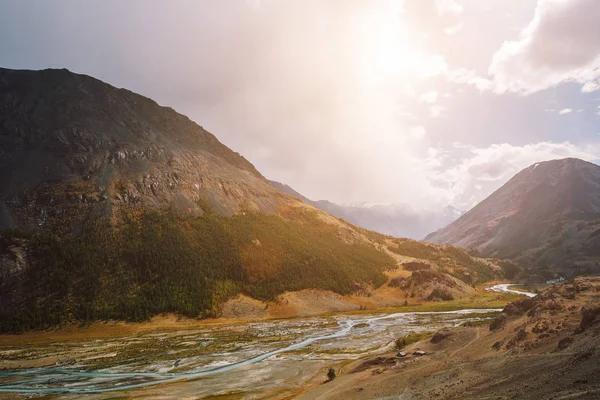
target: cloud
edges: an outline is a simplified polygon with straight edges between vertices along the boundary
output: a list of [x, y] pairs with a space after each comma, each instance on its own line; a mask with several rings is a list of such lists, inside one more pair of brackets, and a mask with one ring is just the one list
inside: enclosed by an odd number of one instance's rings
[[600, 82], [596, 81], [591, 81], [584, 83], [584, 84], [581, 89], [582, 92], [585, 93], [590, 93], [600, 89]]
[[446, 28], [445, 27], [444, 32], [447, 35], [453, 35], [459, 32], [464, 26], [463, 22]]
[[470, 70], [465, 68], [457, 68], [455, 69], [450, 69], [445, 75], [448, 81], [454, 83], [470, 85], [476, 87], [480, 91], [486, 91], [493, 90], [495, 86], [494, 82], [492, 80], [479, 76], [474, 70]]
[[584, 85], [586, 91], [597, 90], [600, 76], [600, 0], [538, 0], [533, 19], [521, 33], [517, 40], [504, 42], [500, 49], [494, 54], [488, 71], [493, 78], [495, 91], [500, 92], [512, 91], [526, 94], [552, 87], [564, 82], [576, 82]]
[[441, 117], [446, 109], [444, 106], [438, 105], [434, 105], [429, 108], [430, 112], [430, 116], [433, 118], [437, 118]]
[[422, 139], [425, 137], [426, 133], [426, 131], [424, 127], [422, 126], [415, 126], [410, 129], [410, 135], [414, 138], [418, 140]]
[[572, 109], [568, 108], [563, 108], [565, 109], [562, 109], [558, 112], [560, 116], [561, 115], [568, 114], [572, 112]]
[[455, 0], [435, 0], [435, 4], [438, 15], [451, 14], [458, 14], [462, 13], [464, 9], [460, 2]]
[[434, 103], [437, 101], [438, 95], [437, 91], [430, 91], [423, 94], [419, 97], [419, 102], [428, 103]]

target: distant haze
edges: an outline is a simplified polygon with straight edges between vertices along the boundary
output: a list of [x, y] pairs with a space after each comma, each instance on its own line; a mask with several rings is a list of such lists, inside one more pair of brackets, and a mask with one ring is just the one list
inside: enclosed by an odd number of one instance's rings
[[424, 210], [440, 210], [449, 205], [465, 211], [490, 194], [519, 170], [535, 162], [573, 156], [597, 163], [600, 158], [600, 52], [599, 37], [600, 2], [593, 0], [440, 0], [408, 1], [318, 0], [144, 1], [140, 0], [52, 1], [19, 0], [0, 3], [0, 66], [12, 68], [67, 68], [136, 91], [189, 116], [251, 162], [267, 177], [290, 185], [311, 199], [325, 199], [341, 204], [367, 201], [406, 204], [418, 213]]

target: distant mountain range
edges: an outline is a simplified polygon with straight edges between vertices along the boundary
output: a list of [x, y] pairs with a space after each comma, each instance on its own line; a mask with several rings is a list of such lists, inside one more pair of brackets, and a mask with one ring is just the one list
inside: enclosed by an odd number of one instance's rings
[[299, 199], [318, 208], [358, 226], [384, 234], [396, 237], [405, 237], [420, 240], [433, 230], [443, 227], [461, 216], [462, 212], [453, 206], [449, 205], [437, 211], [423, 210], [418, 210], [406, 204], [366, 202], [351, 204], [338, 204], [325, 200], [315, 201], [307, 198], [286, 184], [274, 181], [269, 181], [272, 186], [282, 192]]
[[444, 228], [430, 234], [424, 240], [437, 243], [446, 243], [479, 251], [481, 255], [515, 259], [527, 266], [567, 275], [600, 272], [600, 166], [578, 159], [569, 158], [537, 163], [521, 171], [499, 189], [461, 217]]

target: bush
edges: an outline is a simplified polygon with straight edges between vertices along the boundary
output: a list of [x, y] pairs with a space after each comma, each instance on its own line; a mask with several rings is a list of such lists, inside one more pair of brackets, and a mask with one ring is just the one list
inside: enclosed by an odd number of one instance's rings
[[334, 368], [333, 367], [329, 367], [327, 375], [328, 381], [332, 381], [333, 380], [336, 378], [336, 373]]
[[432, 336], [432, 333], [413, 333], [408, 335], [401, 338], [396, 339], [395, 343], [395, 347], [396, 351], [400, 351], [409, 345], [415, 343]]

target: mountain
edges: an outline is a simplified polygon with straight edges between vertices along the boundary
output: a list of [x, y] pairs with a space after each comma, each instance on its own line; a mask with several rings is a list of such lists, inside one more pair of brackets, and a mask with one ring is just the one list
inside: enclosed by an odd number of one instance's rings
[[93, 78], [64, 70], [20, 71], [0, 69], [0, 227], [25, 227], [48, 230], [69, 229], [70, 225], [93, 214], [108, 214], [126, 205], [136, 204], [161, 208], [171, 208], [177, 212], [198, 215], [211, 208], [221, 215], [233, 215], [244, 207], [273, 214], [279, 203], [278, 195], [251, 163], [219, 142], [214, 136], [186, 117], [167, 107], [161, 107], [152, 100], [123, 89], [117, 89]]
[[498, 190], [450, 225], [427, 236], [425, 240], [436, 243], [446, 243], [478, 250], [482, 255], [516, 259], [528, 265], [567, 275], [575, 273], [600, 272], [600, 166], [574, 158], [563, 159], [537, 163], [521, 171]]
[[454, 207], [449, 205], [436, 212], [428, 210], [418, 210], [406, 204], [386, 203], [371, 203], [367, 202], [354, 204], [338, 204], [325, 200], [314, 201], [307, 198], [286, 184], [274, 181], [269, 181], [273, 187], [284, 193], [299, 199], [318, 208], [358, 226], [384, 234], [396, 237], [405, 237], [419, 240], [432, 231], [448, 224], [460, 216], [462, 212]]
[[[353, 225], [275, 189], [249, 161], [220, 143], [216, 137], [184, 116], [145, 97], [66, 70], [23, 71], [0, 69], [0, 332], [16, 332], [98, 320], [144, 320], [161, 313], [174, 313], [189, 317], [213, 317], [221, 315], [226, 304], [247, 297], [280, 305], [283, 294], [323, 299], [322, 312], [338, 310], [326, 300], [345, 296], [344, 308], [402, 304], [409, 294], [420, 301], [461, 297], [473, 293], [472, 285], [504, 275], [496, 262], [473, 257], [459, 249], [390, 238]], [[326, 294], [318, 297], [308, 289]]]

